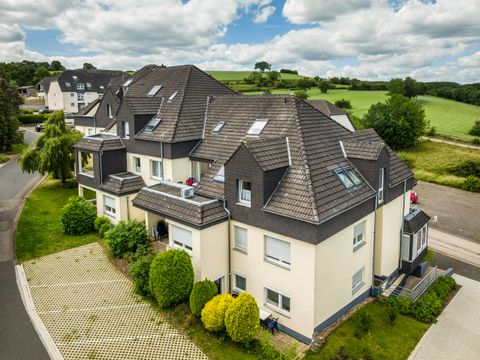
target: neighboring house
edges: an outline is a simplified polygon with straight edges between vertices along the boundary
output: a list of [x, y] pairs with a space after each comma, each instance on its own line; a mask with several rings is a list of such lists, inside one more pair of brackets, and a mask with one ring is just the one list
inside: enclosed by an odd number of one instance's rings
[[120, 71], [108, 70], [99, 70], [95, 69], [89, 70], [65, 70], [59, 75], [55, 77], [44, 78], [39, 84], [40, 94], [44, 93], [45, 104], [49, 109], [58, 110], [62, 110], [68, 113], [76, 113], [95, 100], [102, 97], [111, 81], [120, 80], [129, 77], [126, 73]]
[[308, 103], [324, 114], [331, 118], [344, 127], [348, 130], [355, 131], [355, 128], [347, 112], [331, 103], [329, 101], [318, 99], [320, 100], [307, 100]]
[[18, 88], [18, 94], [22, 96], [29, 97], [37, 96], [37, 91], [36, 87], [32, 85], [27, 85], [29, 86], [22, 86]]
[[[86, 188], [95, 191], [98, 215], [107, 215], [115, 224], [118, 220], [143, 219], [152, 235], [157, 231], [159, 222], [168, 224], [168, 246], [183, 249], [191, 255], [197, 281], [207, 278], [214, 281], [221, 292], [251, 292], [260, 307], [279, 317], [280, 329], [305, 342], [310, 342], [314, 334], [328, 326], [359, 302], [388, 287], [402, 273], [411, 273], [426, 254], [428, 239], [428, 216], [421, 211], [409, 211], [409, 192], [415, 181], [410, 170], [373, 130], [349, 131], [305, 101], [289, 95], [246, 96], [235, 93], [192, 65], [143, 70], [121, 85], [117, 94], [118, 106], [105, 132], [85, 137], [75, 146], [77, 179], [81, 196]], [[96, 112], [103, 111], [115, 100], [104, 97], [99, 103]]]

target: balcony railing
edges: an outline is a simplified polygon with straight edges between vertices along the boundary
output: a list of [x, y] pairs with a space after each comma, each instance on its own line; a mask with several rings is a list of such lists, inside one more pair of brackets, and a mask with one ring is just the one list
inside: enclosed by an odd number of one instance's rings
[[414, 287], [402, 286], [396, 286], [393, 290], [387, 289], [383, 295], [390, 296], [402, 296], [410, 298], [412, 301], [416, 301], [419, 297], [427, 291], [437, 278], [441, 276], [442, 271], [435, 267], [434, 267], [425, 275], [422, 278]]

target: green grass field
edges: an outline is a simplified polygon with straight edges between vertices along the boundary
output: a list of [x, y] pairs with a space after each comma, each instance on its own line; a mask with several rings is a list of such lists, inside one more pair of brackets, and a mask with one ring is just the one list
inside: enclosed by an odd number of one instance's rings
[[[211, 75], [216, 79], [220, 81], [243, 81], [252, 71], [208, 71], [204, 71]], [[286, 80], [297, 79], [304, 77], [300, 75], [292, 74], [281, 73], [281, 78]]]
[[61, 188], [58, 180], [46, 179], [37, 187], [27, 199], [18, 223], [16, 235], [16, 255], [19, 262], [21, 262], [56, 252], [90, 243], [98, 240], [98, 236], [94, 233], [80, 236], [66, 235], [63, 232], [63, 226], [60, 220], [60, 210], [66, 203], [69, 197], [78, 194], [77, 188]]

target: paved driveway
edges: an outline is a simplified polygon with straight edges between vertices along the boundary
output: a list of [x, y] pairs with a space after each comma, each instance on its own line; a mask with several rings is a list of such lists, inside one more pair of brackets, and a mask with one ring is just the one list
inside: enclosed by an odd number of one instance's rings
[[475, 281], [458, 275], [453, 275], [457, 282], [462, 285], [461, 289], [438, 318], [438, 322], [430, 327], [410, 356], [409, 360], [480, 360], [480, 282]]
[[132, 293], [132, 284], [109, 261], [100, 245], [95, 243], [36, 259], [23, 264], [30, 292], [37, 312], [59, 350], [65, 359], [207, 359], [196, 345], [166, 322], [148, 303]]

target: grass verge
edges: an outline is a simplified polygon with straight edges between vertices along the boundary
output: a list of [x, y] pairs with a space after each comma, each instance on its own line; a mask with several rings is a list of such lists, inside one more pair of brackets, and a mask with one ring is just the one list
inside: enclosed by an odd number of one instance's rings
[[60, 251], [90, 243], [98, 240], [97, 234], [75, 235], [67, 235], [63, 233], [63, 226], [60, 220], [60, 210], [66, 203], [69, 197], [78, 194], [77, 188], [64, 188], [60, 186], [58, 180], [46, 179], [37, 187], [27, 199], [18, 223], [15, 248], [17, 260], [21, 262]]
[[426, 140], [420, 143], [412, 149], [397, 151], [399, 155], [405, 158], [410, 162], [413, 162], [413, 169], [416, 179], [457, 188], [460, 188], [466, 178], [450, 174], [449, 169], [454, 166], [459, 164], [467, 160], [475, 160], [480, 161], [480, 150], [468, 148]]
[[378, 359], [401, 360], [407, 359], [429, 326], [409, 316], [399, 314], [396, 320], [395, 325], [391, 326], [386, 310], [386, 306], [377, 302], [373, 302], [366, 305], [362, 310], [368, 312], [373, 317], [373, 324], [370, 333], [361, 338], [356, 337], [355, 334], [360, 324], [360, 311], [355, 314], [331, 334], [326, 338], [326, 342], [317, 353], [307, 352], [304, 360], [334, 359], [336, 355], [340, 352], [342, 347], [346, 349], [351, 358], [363, 358], [367, 352], [370, 356], [369, 359], [375, 360]]

